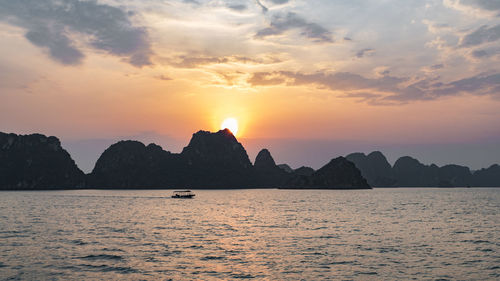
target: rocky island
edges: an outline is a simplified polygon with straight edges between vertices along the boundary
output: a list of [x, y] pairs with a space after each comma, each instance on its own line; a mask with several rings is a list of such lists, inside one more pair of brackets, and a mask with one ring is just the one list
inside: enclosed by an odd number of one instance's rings
[[355, 164], [359, 169], [370, 185], [376, 187], [500, 187], [500, 166], [495, 164], [488, 168], [475, 171], [471, 171], [468, 167], [451, 164], [440, 167], [434, 164], [428, 165], [423, 164], [416, 159], [408, 156], [401, 157], [391, 166], [384, 155], [378, 150], [367, 155], [360, 153], [349, 154], [346, 158]]
[[400, 157], [392, 167], [381, 152], [376, 151], [369, 154], [355, 153], [333, 159], [317, 171], [307, 166], [293, 169], [287, 164], [277, 165], [268, 149], [262, 149], [252, 164], [244, 147], [229, 130], [225, 129], [217, 132], [199, 131], [193, 135], [188, 145], [179, 153], [172, 153], [155, 144], [146, 145], [140, 142], [131, 140], [120, 141], [107, 148], [98, 159], [92, 172], [86, 175], [78, 167], [56, 137], [48, 137], [40, 134], [22, 135], [0, 133], [0, 190], [74, 189], [85, 188], [112, 189], [145, 189], [180, 188], [203, 189], [238, 188], [282, 188], [305, 189], [367, 189], [373, 187], [491, 187], [500, 186], [500, 166], [496, 165], [473, 172], [467, 167], [456, 165], [448, 165], [440, 167], [434, 164], [426, 165], [409, 156]]
[[0, 133], [0, 189], [7, 190], [59, 189], [76, 188], [81, 188], [85, 186], [85, 175], [77, 166], [70, 156], [68, 152], [62, 148], [59, 140], [55, 137], [47, 137], [41, 134], [21, 135]]
[[267, 149], [263, 149], [252, 164], [245, 149], [228, 129], [213, 132], [199, 131], [193, 135], [188, 145], [178, 154], [167, 151], [155, 144], [146, 145], [140, 142], [130, 140], [117, 142], [106, 149], [98, 159], [92, 172], [86, 175], [79, 169], [68, 153], [61, 146], [58, 138], [39, 135], [28, 135], [2, 134], [0, 140], [0, 189], [53, 189], [84, 188], [117, 189], [184, 188], [209, 189], [230, 188], [305, 188], [338, 189], [364, 189], [371, 188], [354, 164], [342, 157], [333, 160], [318, 171], [305, 167], [287, 171], [278, 166]]

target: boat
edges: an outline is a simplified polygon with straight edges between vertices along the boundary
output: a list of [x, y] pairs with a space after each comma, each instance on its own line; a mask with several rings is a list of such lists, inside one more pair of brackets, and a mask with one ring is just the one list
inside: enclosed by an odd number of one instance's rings
[[178, 191], [174, 191], [172, 196], [170, 197], [174, 198], [178, 198], [187, 199], [192, 198], [196, 195], [191, 191], [189, 190], [180, 190]]

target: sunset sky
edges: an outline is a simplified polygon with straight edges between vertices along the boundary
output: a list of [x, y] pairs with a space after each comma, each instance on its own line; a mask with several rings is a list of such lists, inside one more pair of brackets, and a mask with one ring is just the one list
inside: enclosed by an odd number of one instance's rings
[[428, 164], [464, 164], [476, 169], [500, 162], [500, 0], [490, 0], [202, 0], [82, 1], [74, 0], [0, 0], [0, 131], [26, 134], [35, 132], [58, 136], [83, 169], [88, 171], [104, 148], [118, 139], [130, 138], [159, 143], [167, 150], [178, 152], [186, 145], [193, 133], [201, 129], [216, 131], [224, 119], [231, 117], [239, 122], [238, 137], [248, 150], [252, 160], [259, 148], [268, 147], [278, 163], [285, 162], [296, 168], [302, 164], [317, 168], [333, 157], [356, 151], [382, 150], [393, 162], [398, 156], [411, 155]]

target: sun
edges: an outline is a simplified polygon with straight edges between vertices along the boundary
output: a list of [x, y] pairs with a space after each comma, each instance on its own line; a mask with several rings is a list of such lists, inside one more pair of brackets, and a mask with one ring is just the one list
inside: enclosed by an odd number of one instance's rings
[[238, 122], [236, 119], [232, 118], [228, 118], [224, 120], [221, 125], [221, 129], [226, 129], [226, 128], [230, 130], [234, 136], [235, 135], [236, 135], [238, 131]]

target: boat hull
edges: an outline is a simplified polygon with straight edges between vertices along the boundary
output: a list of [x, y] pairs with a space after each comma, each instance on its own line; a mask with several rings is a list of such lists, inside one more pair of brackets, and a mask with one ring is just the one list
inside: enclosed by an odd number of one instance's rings
[[182, 199], [191, 199], [196, 195], [186, 195], [182, 196], [175, 195], [171, 196], [171, 198]]

